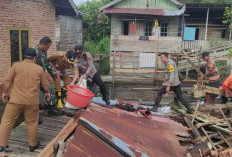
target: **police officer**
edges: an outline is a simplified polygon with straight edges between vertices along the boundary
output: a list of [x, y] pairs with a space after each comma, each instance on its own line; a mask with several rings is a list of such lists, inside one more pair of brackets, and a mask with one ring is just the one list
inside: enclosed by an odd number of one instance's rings
[[83, 46], [81, 45], [76, 45], [74, 49], [77, 54], [77, 63], [75, 63], [75, 66], [77, 66], [79, 70], [74, 73], [74, 77], [72, 82], [71, 85], [74, 85], [77, 80], [79, 79], [79, 75], [81, 75], [83, 79], [88, 77], [92, 79], [93, 83], [94, 83], [99, 86], [101, 93], [103, 97], [102, 96], [103, 101], [105, 101], [108, 106], [110, 103], [109, 98], [106, 87], [100, 76], [100, 75], [97, 71], [93, 63], [93, 60], [91, 54], [88, 52], [84, 52], [83, 50]]
[[166, 72], [165, 79], [162, 85], [162, 87], [158, 92], [156, 97], [154, 106], [151, 110], [155, 112], [157, 112], [158, 107], [162, 99], [162, 96], [167, 93], [169, 93], [170, 90], [173, 90], [175, 94], [177, 100], [178, 100], [183, 103], [187, 110], [187, 113], [192, 113], [192, 111], [188, 102], [183, 98], [182, 93], [181, 87], [180, 85], [181, 83], [179, 79], [179, 73], [176, 64], [173, 60], [169, 59], [168, 60], [169, 55], [167, 52], [163, 52], [160, 56], [161, 61], [165, 64], [166, 68]]
[[36, 52], [33, 48], [29, 48], [24, 51], [25, 59], [21, 62], [15, 63], [11, 68], [8, 73], [5, 80], [2, 98], [4, 100], [6, 100], [8, 96], [7, 93], [12, 85], [9, 102], [6, 106], [1, 122], [0, 129], [0, 152], [3, 152], [10, 136], [11, 131], [15, 123], [21, 112], [24, 112], [24, 116], [27, 126], [29, 145], [30, 151], [34, 152], [33, 151], [38, 148], [40, 144], [38, 140], [38, 129], [39, 107], [39, 96], [40, 84], [45, 91], [45, 95], [48, 99], [50, 98], [49, 87], [49, 83], [42, 68], [35, 64], [35, 60]]
[[[55, 54], [48, 58], [48, 60], [54, 68], [58, 73], [60, 77], [54, 77], [54, 83], [56, 92], [57, 100], [57, 107], [59, 108], [63, 108], [63, 104], [65, 103], [65, 99], [67, 90], [67, 85], [69, 85], [72, 81], [68, 74], [67, 74], [65, 70], [69, 68], [74, 68], [74, 72], [76, 70], [77, 72], [77, 68], [74, 67], [74, 65], [76, 58], [76, 53], [73, 51], [71, 50], [66, 52], [64, 51], [59, 51], [55, 53]], [[61, 86], [61, 79], [64, 83], [64, 87], [62, 89]]]
[[[46, 36], [42, 38], [39, 43], [35, 48], [36, 52], [36, 64], [40, 65], [43, 69], [46, 73], [46, 71], [54, 78], [60, 77], [56, 71], [51, 65], [47, 59], [47, 51], [50, 47], [52, 43], [52, 40], [48, 37]], [[56, 102], [56, 100], [54, 86], [50, 81], [49, 88], [51, 96], [51, 98], [48, 102], [48, 108], [49, 114], [54, 115], [61, 115], [64, 113], [57, 109]], [[41, 87], [41, 91], [44, 93], [45, 93], [43, 89]]]

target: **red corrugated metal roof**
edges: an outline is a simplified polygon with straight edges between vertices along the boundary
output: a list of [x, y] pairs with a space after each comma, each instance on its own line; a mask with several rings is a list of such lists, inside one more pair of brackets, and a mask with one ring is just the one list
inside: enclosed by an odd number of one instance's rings
[[104, 10], [103, 9], [103, 13], [108, 14], [132, 14], [147, 15], [153, 15], [164, 16], [165, 14], [164, 10], [162, 9], [125, 9], [113, 8], [109, 8]]
[[113, 108], [106, 108], [93, 104], [86, 110], [87, 111], [82, 112], [79, 118], [79, 124], [75, 132], [74, 139], [70, 143], [66, 152], [65, 157], [69, 157], [73, 155], [82, 157], [87, 156], [101, 157], [106, 156], [114, 157], [121, 156], [132, 156], [137, 157], [160, 156], [164, 157], [177, 156], [186, 156], [186, 151], [185, 147], [181, 146], [176, 136], [188, 136], [188, 134], [180, 123], [175, 122], [167, 118], [155, 116], [150, 117], [149, 119], [138, 115], [138, 114], [118, 109]]

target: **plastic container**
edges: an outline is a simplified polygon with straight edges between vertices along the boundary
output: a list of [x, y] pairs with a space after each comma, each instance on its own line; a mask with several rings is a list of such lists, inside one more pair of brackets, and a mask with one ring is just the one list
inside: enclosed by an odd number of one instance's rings
[[74, 106], [80, 108], [85, 108], [88, 104], [94, 95], [92, 92], [87, 89], [83, 88], [79, 86], [68, 86], [67, 89], [68, 87], [67, 97], [67, 101]]

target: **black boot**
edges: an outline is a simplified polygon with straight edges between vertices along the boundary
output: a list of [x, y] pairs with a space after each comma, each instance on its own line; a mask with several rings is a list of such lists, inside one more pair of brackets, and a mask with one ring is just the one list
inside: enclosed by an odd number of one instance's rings
[[4, 152], [5, 151], [5, 147], [1, 146], [0, 147], [0, 152]]
[[192, 110], [189, 106], [185, 108], [187, 109], [186, 113], [189, 114], [193, 114], [193, 111]]
[[154, 106], [151, 110], [150, 108], [150, 111], [155, 112], [157, 112], [158, 106], [154, 104]]
[[40, 145], [40, 141], [38, 141], [36, 146], [29, 146], [31, 152], [33, 152], [37, 149], [38, 149]]
[[43, 117], [41, 116], [39, 116], [38, 124], [43, 124]]
[[67, 88], [62, 88], [61, 91], [61, 96], [63, 105], [64, 104], [66, 103], [67, 92]]
[[106, 100], [105, 101], [106, 105], [110, 105], [110, 100], [108, 99]]
[[64, 114], [64, 112], [56, 107], [55, 105], [49, 105], [48, 108], [48, 116], [60, 116]]

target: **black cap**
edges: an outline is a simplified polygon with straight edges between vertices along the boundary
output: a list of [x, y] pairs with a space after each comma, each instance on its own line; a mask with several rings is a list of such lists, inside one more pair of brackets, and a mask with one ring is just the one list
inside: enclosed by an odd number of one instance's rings
[[36, 55], [36, 50], [33, 48], [28, 48], [24, 51], [23, 55], [28, 56], [35, 57]]
[[67, 51], [66, 55], [68, 58], [68, 62], [70, 63], [74, 63], [74, 62], [76, 58], [76, 53], [74, 51], [70, 50], [68, 51]]
[[82, 51], [83, 49], [83, 45], [76, 45], [74, 49], [75, 51], [79, 50]]
[[202, 55], [202, 59], [203, 59], [207, 56], [209, 56], [209, 52], [203, 52]]

